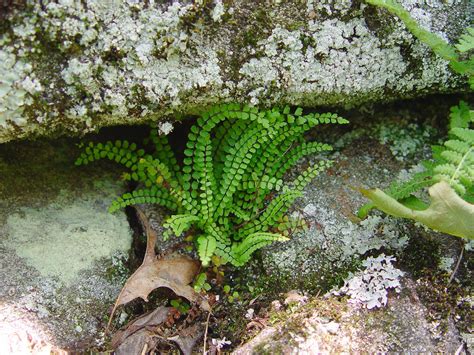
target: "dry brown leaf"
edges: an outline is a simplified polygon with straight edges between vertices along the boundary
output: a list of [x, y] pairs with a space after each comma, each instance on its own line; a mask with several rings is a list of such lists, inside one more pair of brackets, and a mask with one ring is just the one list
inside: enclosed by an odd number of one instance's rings
[[132, 322], [128, 324], [126, 328], [115, 333], [111, 343], [113, 349], [117, 349], [120, 345], [124, 343], [126, 339], [132, 336], [136, 337], [135, 341], [132, 342], [136, 344], [141, 337], [143, 336], [138, 334], [139, 331], [147, 327], [157, 326], [165, 322], [168, 316], [169, 312], [172, 308], [168, 307], [159, 307], [153, 311], [138, 318]]
[[118, 306], [125, 304], [139, 297], [146, 301], [150, 293], [157, 288], [164, 287], [171, 289], [177, 295], [185, 298], [192, 303], [198, 303], [203, 310], [210, 312], [210, 305], [204, 297], [194, 291], [194, 289], [189, 285], [199, 270], [200, 263], [185, 256], [180, 256], [170, 259], [157, 259], [154, 249], [157, 237], [155, 232], [150, 226], [143, 212], [137, 208], [137, 213], [145, 228], [147, 237], [147, 245], [144, 259], [141, 265], [129, 278], [122, 289], [116, 301], [109, 320], [108, 329], [113, 318], [113, 314]]
[[148, 349], [154, 349], [160, 341], [160, 337], [155, 337], [146, 329], [142, 328], [129, 337], [124, 339], [123, 343], [119, 344], [119, 346], [114, 350], [114, 354], [119, 355], [141, 354]]
[[171, 340], [177, 344], [181, 350], [184, 355], [191, 355], [193, 349], [197, 342], [202, 336], [204, 332], [201, 325], [195, 324], [191, 326], [182, 330], [175, 336], [168, 338], [168, 340]]

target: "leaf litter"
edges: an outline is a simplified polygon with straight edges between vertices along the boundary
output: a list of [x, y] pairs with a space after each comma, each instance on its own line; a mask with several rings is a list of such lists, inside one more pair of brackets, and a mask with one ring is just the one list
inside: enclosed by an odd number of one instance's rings
[[[211, 307], [206, 298], [196, 292], [190, 285], [200, 268], [200, 262], [182, 255], [171, 256], [164, 258], [157, 258], [154, 248], [157, 238], [156, 232], [150, 226], [146, 217], [142, 211], [137, 208], [137, 214], [143, 225], [147, 238], [146, 250], [143, 262], [140, 266], [129, 278], [122, 289], [113, 307], [107, 327], [108, 330], [118, 307], [138, 298], [148, 301], [148, 296], [153, 290], [163, 287], [170, 289], [178, 296], [185, 298], [190, 302], [198, 305], [204, 311], [211, 312]], [[190, 354], [192, 349], [203, 333], [201, 324], [195, 324], [180, 330], [175, 336], [168, 338], [161, 336], [157, 330], [161, 325], [168, 323], [172, 308], [168, 307], [159, 307], [151, 313], [144, 315], [127, 325], [125, 329], [117, 332], [112, 339], [112, 345], [117, 354], [145, 353], [155, 348], [159, 343], [172, 341], [176, 343], [184, 354]]]

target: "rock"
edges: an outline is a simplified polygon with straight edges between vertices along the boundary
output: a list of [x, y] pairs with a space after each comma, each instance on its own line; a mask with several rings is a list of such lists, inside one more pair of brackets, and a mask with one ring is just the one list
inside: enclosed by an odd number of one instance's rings
[[452, 329], [439, 338], [434, 325], [428, 321], [428, 312], [417, 297], [414, 283], [409, 279], [404, 279], [404, 291], [400, 294], [391, 294], [387, 307], [376, 311], [372, 311], [339, 301], [332, 297], [326, 298], [314, 298], [305, 306], [297, 310], [293, 309], [285, 315], [283, 320], [264, 330], [253, 339], [246, 344], [235, 350], [233, 354], [258, 354], [262, 353], [281, 354], [297, 353], [302, 354], [329, 353], [384, 353], [388, 352], [431, 353], [455, 353], [462, 345], [457, 331]]
[[[419, 111], [417, 107], [427, 107], [429, 102], [421, 102], [417, 104], [399, 103], [391, 107], [375, 109], [371, 114], [352, 111], [351, 130], [342, 135], [336, 127], [336, 133], [313, 131], [314, 139], [331, 144], [339, 150], [330, 157], [336, 163], [326, 172], [321, 174], [308, 185], [302, 197], [296, 201], [289, 214], [305, 222], [306, 230], [297, 229], [292, 233], [290, 242], [273, 244], [262, 250], [262, 271], [280, 293], [293, 289], [326, 291], [346, 278], [348, 271], [357, 271], [368, 252], [375, 256], [384, 250], [387, 255], [395, 255], [401, 253], [407, 245], [411, 236], [427, 232], [411, 223], [375, 212], [362, 222], [356, 215], [357, 211], [366, 201], [356, 188], [387, 187], [390, 182], [398, 178], [405, 179], [420, 167], [417, 162], [428, 157], [431, 142], [436, 140], [436, 132], [427, 121], [437, 117], [444, 120], [449, 111], [449, 103], [440, 99], [436, 111]], [[302, 162], [302, 166], [318, 161], [322, 157], [312, 157]], [[286, 177], [290, 181], [295, 179], [298, 173], [297, 168]]]
[[[359, 1], [342, 0], [274, 2], [237, 1], [232, 3], [214, 2], [156, 2], [122, 1], [118, 2], [28, 0], [16, 2], [1, 14], [0, 34], [0, 142], [39, 135], [82, 134], [106, 125], [132, 124], [195, 113], [212, 104], [231, 101], [263, 105], [352, 106], [370, 102], [423, 96], [429, 93], [458, 91], [464, 88], [463, 80], [450, 72], [447, 63], [433, 54], [428, 47], [415, 40], [400, 21], [386, 12]], [[471, 20], [468, 2], [458, 1], [446, 3], [440, 0], [421, 3], [404, 0], [403, 5], [422, 26], [450, 41], [455, 41]]]
[[[275, 298], [285, 299], [285, 292], [295, 289], [306, 294], [327, 294], [323, 297], [309, 297], [307, 304], [297, 308], [287, 307], [287, 318], [275, 307], [269, 306], [270, 312], [269, 319], [281, 319], [245, 345], [235, 351], [236, 354], [271, 353], [279, 354], [412, 352], [417, 353], [455, 353], [463, 348], [461, 334], [466, 344], [470, 343], [464, 322], [469, 323], [470, 315], [460, 309], [469, 309], [472, 269], [465, 260], [463, 270], [458, 272], [460, 281], [448, 288], [447, 283], [449, 276], [440, 271], [440, 256], [449, 256], [457, 260], [460, 242], [457, 238], [426, 230], [409, 222], [388, 217], [376, 212], [361, 222], [354, 213], [365, 202], [356, 187], [385, 187], [394, 179], [407, 177], [419, 168], [418, 162], [428, 157], [430, 142], [437, 138], [428, 121], [435, 125], [433, 112], [413, 110], [398, 102], [396, 111], [375, 111], [357, 120], [358, 114], [353, 114], [351, 132], [336, 137], [326, 130], [322, 134], [314, 131], [314, 138], [321, 141], [329, 141], [342, 149], [333, 156], [336, 165], [317, 178], [305, 189], [305, 194], [296, 204], [292, 213], [307, 222], [308, 230], [293, 233], [290, 242], [274, 244], [263, 249], [258, 264], [262, 267], [252, 272], [257, 288], [264, 290], [266, 297], [272, 292]], [[354, 290], [349, 299], [334, 298], [334, 291]], [[447, 114], [448, 102], [446, 107], [439, 106], [439, 118]], [[312, 157], [303, 162], [303, 167], [319, 157]], [[296, 177], [297, 170], [287, 176], [290, 181]], [[406, 145], [406, 141], [416, 142], [412, 148]], [[403, 118], [399, 123], [392, 119], [398, 116]], [[418, 122], [410, 129], [408, 122]], [[384, 118], [377, 122], [376, 116]]]
[[104, 339], [104, 321], [128, 271], [123, 262], [127, 257], [131, 242], [131, 232], [125, 213], [109, 214], [107, 208], [112, 199], [123, 191], [122, 183], [117, 180], [117, 171], [107, 164], [83, 168], [74, 167], [74, 159], [79, 152], [73, 142], [58, 141], [52, 142], [39, 141], [0, 145], [0, 263], [2, 271], [0, 275], [0, 353], [34, 352], [67, 349], [75, 352], [101, 346]]

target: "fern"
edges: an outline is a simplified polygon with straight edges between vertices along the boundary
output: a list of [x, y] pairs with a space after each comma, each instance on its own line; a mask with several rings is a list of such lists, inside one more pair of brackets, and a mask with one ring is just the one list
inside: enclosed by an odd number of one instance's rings
[[[433, 228], [461, 237], [472, 238], [472, 227], [465, 224], [473, 221], [460, 221], [453, 223], [460, 216], [452, 214], [456, 211], [461, 215], [469, 216], [473, 214], [474, 192], [474, 131], [472, 127], [474, 120], [474, 115], [465, 102], [461, 103], [451, 109], [449, 128], [449, 136], [442, 146], [434, 146], [432, 150], [433, 160], [422, 162], [425, 168], [423, 172], [415, 174], [409, 181], [400, 183], [394, 182], [385, 193], [379, 190], [360, 190], [373, 201], [361, 207], [358, 213], [361, 218], [365, 217], [371, 208], [376, 206], [386, 212], [401, 217], [411, 218], [420, 221]], [[431, 47], [436, 54], [449, 61], [452, 69], [461, 74], [467, 76], [471, 89], [474, 89], [474, 60], [472, 53], [474, 46], [474, 28], [468, 28], [466, 33], [460, 39], [457, 45], [452, 46], [439, 37], [421, 28], [405, 9], [394, 0], [365, 0], [369, 3], [385, 8], [400, 18], [411, 32], [421, 41]], [[426, 187], [430, 187], [430, 196], [433, 203], [429, 206], [413, 194]], [[469, 51], [471, 54], [467, 57]]]
[[[432, 146], [433, 161], [423, 161], [424, 171], [417, 173], [409, 180], [405, 182], [396, 182], [392, 183], [386, 192], [391, 197], [405, 205], [420, 210], [428, 206], [422, 201], [413, 195], [417, 192], [429, 187], [440, 181], [446, 181], [465, 201], [473, 203], [474, 171], [474, 130], [468, 126], [474, 121], [474, 117], [465, 102], [461, 102], [458, 106], [451, 108], [449, 139], [444, 142], [443, 146]], [[365, 218], [370, 210], [376, 206], [372, 203], [368, 203], [361, 207], [358, 212], [359, 218]]]
[[172, 234], [180, 235], [192, 229], [199, 257], [204, 265], [208, 265], [215, 255], [236, 266], [240, 266], [247, 262], [255, 251], [273, 242], [287, 240], [285, 228], [297, 225], [285, 215], [295, 199], [301, 196], [304, 188], [315, 176], [332, 164], [324, 160], [306, 169], [292, 182], [285, 184], [282, 178], [302, 157], [331, 150], [329, 145], [317, 142], [306, 142], [303, 137], [304, 133], [319, 124], [346, 124], [346, 120], [334, 114], [304, 114], [300, 108], [293, 111], [289, 108], [265, 110], [234, 104], [214, 106], [200, 116], [189, 132], [183, 160], [179, 163], [166, 137], [162, 137], [153, 129], [144, 144], [154, 149], [149, 153], [125, 141], [90, 144], [86, 146], [75, 164], [84, 165], [99, 159], [110, 159], [127, 167], [130, 171], [124, 175], [124, 179], [137, 181], [141, 187], [116, 199], [109, 208], [112, 212], [124, 207], [139, 203], [156, 203], [169, 209], [174, 213], [164, 224], [166, 237]]

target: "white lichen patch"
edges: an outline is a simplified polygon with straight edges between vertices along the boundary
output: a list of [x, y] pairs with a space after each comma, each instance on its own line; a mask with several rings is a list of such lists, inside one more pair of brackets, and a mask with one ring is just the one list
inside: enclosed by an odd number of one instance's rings
[[[84, 102], [89, 108], [89, 114], [104, 113], [104, 107], [116, 118], [126, 117], [131, 109], [148, 112], [148, 105], [139, 105], [140, 98], [135, 96], [134, 91], [144, 92], [144, 97], [153, 105], [167, 103], [176, 106], [181, 103], [180, 95], [191, 90], [222, 84], [216, 53], [210, 49], [198, 34], [191, 35], [181, 27], [181, 19], [193, 9], [193, 5], [182, 5], [177, 2], [165, 9], [155, 6], [146, 6], [139, 2], [127, 3], [89, 2], [87, 8], [76, 4], [76, 8], [66, 5], [48, 4], [55, 11], [46, 11], [43, 15], [43, 19], [52, 36], [67, 36], [70, 40], [65, 41], [66, 46], [77, 36], [81, 36], [81, 43], [87, 45], [80, 57], [71, 58], [62, 72], [62, 76], [68, 85], [67, 92], [73, 100], [83, 92], [89, 97]], [[82, 26], [72, 26], [70, 20], [78, 17], [82, 19]], [[197, 47], [191, 58], [187, 47], [190, 42]], [[104, 52], [117, 57], [115, 60], [103, 60]], [[59, 32], [58, 25], [62, 28], [64, 32]]]
[[319, 206], [316, 210], [314, 204], [310, 204], [304, 208], [305, 219], [312, 227], [302, 235], [297, 234], [291, 244], [287, 244], [277, 252], [273, 251], [269, 257], [272, 264], [277, 265], [279, 269], [289, 271], [294, 269], [296, 259], [306, 273], [316, 270], [320, 267], [324, 267], [323, 263], [329, 263], [334, 267], [342, 267], [355, 258], [359, 257], [369, 251], [379, 250], [383, 248], [395, 251], [402, 251], [408, 243], [409, 238], [399, 230], [396, 219], [389, 217], [371, 216], [364, 220], [359, 225], [347, 220], [338, 219], [335, 212]]
[[80, 272], [92, 268], [96, 262], [102, 258], [110, 258], [117, 252], [127, 252], [131, 243], [131, 232], [127, 221], [124, 215], [113, 215], [107, 212], [102, 203], [98, 203], [95, 196], [85, 196], [76, 199], [72, 202], [60, 199], [55, 203], [39, 208], [24, 207], [19, 213], [12, 214], [8, 217], [5, 229], [8, 237], [3, 241], [4, 246], [12, 250], [29, 265], [39, 271], [42, 276], [56, 278], [67, 284], [71, 284]]
[[429, 126], [424, 126], [422, 127], [414, 123], [410, 123], [403, 127], [396, 124], [383, 124], [378, 127], [378, 132], [377, 132], [380, 143], [388, 145], [392, 153], [396, 159], [402, 161], [409, 156], [413, 156], [416, 152], [423, 148], [426, 142], [435, 132], [433, 128]]
[[212, 17], [213, 21], [218, 22], [222, 21], [221, 20], [221, 18], [225, 13], [225, 8], [222, 2], [222, 0], [216, 0], [214, 8], [212, 12]]
[[[252, 6], [245, 2], [236, 2], [231, 9], [221, 0], [207, 2], [110, 1], [28, 0], [23, 11], [10, 11], [6, 16], [6, 31], [1, 36], [2, 51], [15, 56], [15, 79], [8, 83], [8, 109], [0, 97], [0, 114], [11, 118], [0, 117], [0, 141], [5, 141], [37, 131], [49, 135], [52, 127], [82, 134], [103, 125], [159, 119], [177, 113], [190, 113], [210, 104], [230, 100], [245, 101], [253, 104], [336, 105], [356, 105], [360, 103], [452, 90], [459, 87], [461, 80], [451, 73], [446, 62], [432, 54], [430, 49], [416, 41], [399, 20], [393, 19], [374, 29], [364, 11], [367, 5], [345, 0], [306, 1], [306, 12], [298, 2], [286, 2], [284, 7], [277, 2]], [[445, 28], [454, 33], [467, 23], [467, 15], [456, 16], [456, 24], [452, 23], [452, 13], [463, 14], [466, 5], [455, 0], [453, 9], [439, 0], [421, 5], [404, 0], [404, 4], [424, 26], [446, 38], [457, 34], [443, 32]], [[261, 20], [261, 12], [270, 14], [274, 21]], [[8, 122], [24, 126], [20, 131]], [[443, 17], [443, 8], [450, 13]]]
[[[408, 62], [403, 58], [399, 47], [394, 43], [387, 43], [373, 35], [369, 30], [363, 18], [354, 18], [346, 22], [336, 19], [321, 21], [310, 21], [306, 31], [291, 31], [276, 27], [268, 38], [258, 43], [258, 49], [264, 52], [265, 56], [251, 59], [241, 67], [240, 72], [243, 77], [239, 84], [241, 88], [254, 87], [247, 95], [251, 101], [256, 104], [263, 98], [266, 102], [270, 93], [279, 92], [284, 87], [289, 95], [288, 102], [298, 102], [312, 92], [330, 93], [349, 96], [355, 93], [379, 95], [388, 87], [400, 92], [411, 90], [415, 84], [426, 87], [439, 80], [446, 80], [449, 76], [447, 63], [436, 63], [437, 70], [428, 70], [421, 81], [408, 73]], [[421, 58], [426, 55], [421, 54], [426, 48], [420, 45], [415, 45], [415, 50], [419, 52]]]
[[441, 270], [451, 273], [453, 270], [454, 262], [455, 262], [454, 258], [450, 257], [441, 257], [439, 261], [439, 265], [438, 266]]
[[158, 123], [158, 130], [161, 135], [167, 135], [171, 133], [173, 131], [174, 127], [172, 123], [165, 121], [167, 122], [162, 122]]
[[396, 258], [382, 254], [377, 257], [370, 257], [363, 261], [362, 265], [366, 268], [354, 275], [350, 275], [342, 288], [335, 293], [339, 295], [347, 295], [350, 297], [349, 302], [361, 305], [369, 309], [381, 307], [386, 305], [388, 300], [387, 295], [389, 289], [393, 289], [397, 292], [400, 292], [401, 288], [400, 278], [405, 274], [402, 271], [394, 267], [392, 263]]
[[[429, 147], [432, 139], [435, 135], [436, 131], [433, 127], [427, 124], [422, 125], [415, 123], [407, 123], [406, 119], [401, 118], [398, 122], [384, 122], [373, 125], [369, 127], [354, 129], [340, 137], [334, 146], [340, 148], [345, 146], [356, 139], [365, 138], [369, 138], [374, 139], [389, 147], [392, 154], [397, 160], [402, 161], [412, 158], [416, 155], [422, 153], [424, 148]], [[410, 172], [406, 172], [404, 180], [408, 180], [408, 176], [418, 172], [414, 170]], [[421, 170], [422, 165], [415, 170]]]
[[18, 126], [22, 126], [26, 124], [27, 120], [24, 114], [24, 108], [32, 103], [32, 95], [42, 91], [42, 87], [32, 71], [32, 65], [19, 58], [11, 51], [0, 49], [0, 127], [4, 128], [12, 123]]

